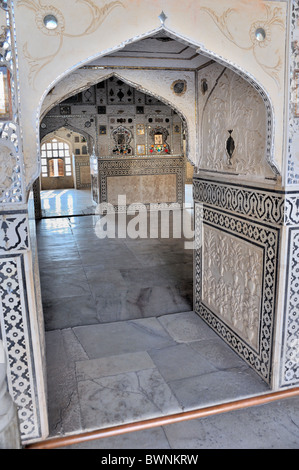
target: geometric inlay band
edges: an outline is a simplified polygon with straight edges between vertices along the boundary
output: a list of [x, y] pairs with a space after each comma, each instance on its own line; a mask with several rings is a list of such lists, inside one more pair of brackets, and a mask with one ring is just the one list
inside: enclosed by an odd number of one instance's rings
[[26, 296], [26, 287], [23, 254], [3, 257], [0, 260], [0, 278], [1, 282], [0, 293], [0, 309], [1, 331], [2, 337], [6, 350], [8, 361], [8, 383], [9, 391], [17, 407], [20, 431], [22, 439], [36, 438], [39, 437], [39, 430], [35, 392], [33, 380], [33, 370], [31, 360], [32, 356], [29, 348], [31, 343], [29, 336], [28, 308]]

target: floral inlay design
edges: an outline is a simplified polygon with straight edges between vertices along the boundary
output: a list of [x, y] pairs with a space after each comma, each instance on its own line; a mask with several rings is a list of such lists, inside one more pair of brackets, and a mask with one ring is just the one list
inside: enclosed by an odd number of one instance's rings
[[240, 240], [234, 238], [216, 229], [205, 225], [204, 230], [204, 250], [203, 301], [221, 316], [229, 325], [233, 326], [241, 336], [257, 350], [258, 344], [259, 322], [260, 313], [263, 257], [262, 249]]
[[[122, 2], [118, 1], [112, 1], [100, 7], [95, 4], [93, 0], [76, 0], [84, 6], [87, 6], [91, 13], [92, 18], [88, 25], [82, 29], [84, 30], [75, 34], [68, 33], [65, 23], [65, 19], [61, 11], [57, 8], [49, 4], [43, 5], [41, 0], [20, 0], [17, 6], [24, 6], [34, 11], [37, 28], [44, 34], [59, 37], [59, 42], [54, 52], [42, 57], [33, 57], [29, 51], [27, 42], [23, 47], [23, 52], [30, 65], [29, 82], [33, 87], [37, 76], [42, 69], [51, 62], [61, 49], [65, 38], [78, 38], [83, 36], [92, 34], [103, 22], [113, 9], [123, 6]], [[45, 16], [51, 14], [57, 19], [58, 23], [56, 29], [47, 29], [44, 24], [44, 20]], [[81, 19], [84, 20], [84, 14]]]
[[[218, 15], [210, 8], [206, 7], [202, 7], [202, 10], [206, 12], [229, 41], [244, 50], [251, 51], [256, 61], [263, 70], [266, 73], [273, 78], [278, 87], [280, 87], [280, 72], [282, 71], [283, 63], [282, 59], [278, 52], [277, 53], [276, 63], [273, 65], [269, 65], [265, 59], [264, 55], [259, 55], [259, 50], [267, 47], [271, 42], [272, 36], [272, 30], [274, 26], [281, 28], [283, 31], [285, 28], [285, 23], [283, 19], [282, 10], [280, 7], [271, 8], [271, 6], [264, 4], [266, 14], [264, 19], [252, 23], [249, 32], [249, 36], [250, 44], [246, 45], [241, 45], [236, 36], [235, 32], [230, 29], [231, 19], [232, 15], [238, 15], [238, 10], [235, 8], [230, 8], [224, 11], [223, 15]], [[255, 32], [259, 29], [265, 30], [265, 39], [262, 41], [257, 39]]]

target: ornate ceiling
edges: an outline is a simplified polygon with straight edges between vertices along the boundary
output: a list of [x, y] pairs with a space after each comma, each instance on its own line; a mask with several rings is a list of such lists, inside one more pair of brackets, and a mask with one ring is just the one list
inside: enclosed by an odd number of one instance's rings
[[161, 31], [154, 35], [130, 44], [108, 55], [90, 63], [90, 65], [105, 66], [143, 67], [147, 68], [170, 68], [177, 69], [194, 70], [204, 65], [205, 63], [210, 62], [210, 59], [198, 54], [195, 47], [192, 47], [184, 42], [170, 37]]

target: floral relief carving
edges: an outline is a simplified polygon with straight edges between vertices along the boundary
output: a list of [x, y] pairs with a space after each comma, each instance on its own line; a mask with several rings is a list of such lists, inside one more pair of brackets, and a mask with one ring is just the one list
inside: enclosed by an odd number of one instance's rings
[[[23, 47], [23, 52], [30, 66], [29, 79], [30, 84], [33, 86], [36, 78], [40, 71], [53, 60], [56, 55], [60, 52], [65, 38], [79, 38], [83, 36], [93, 34], [115, 7], [123, 7], [122, 1], [112, 1], [100, 7], [96, 5], [93, 0], [77, 0], [83, 7], [86, 6], [91, 14], [91, 21], [84, 27], [82, 31], [73, 34], [67, 31], [65, 19], [63, 13], [57, 8], [52, 5], [46, 4], [47, 5], [42, 4], [42, 0], [19, 0], [18, 6], [26, 7], [34, 11], [36, 24], [37, 28], [44, 34], [57, 37], [59, 41], [53, 53], [39, 57], [33, 57], [28, 49], [28, 43], [25, 43]], [[47, 14], [52, 14], [57, 18], [58, 22], [57, 28], [50, 30], [45, 27], [43, 22], [44, 18]], [[82, 11], [82, 22], [85, 16]]]
[[202, 301], [215, 312], [230, 326], [236, 331], [253, 347], [257, 350], [258, 344], [261, 296], [263, 257], [263, 250], [248, 243], [240, 240], [214, 228], [204, 225], [202, 293]]
[[13, 24], [11, 25], [11, 19], [7, 12], [9, 7], [6, 1], [0, 2], [0, 65], [7, 71], [8, 93], [9, 106], [10, 110], [6, 116], [6, 120], [2, 119], [0, 123], [0, 166], [1, 170], [0, 179], [0, 204], [14, 203], [23, 201], [22, 179], [23, 175], [22, 155], [20, 148], [18, 115], [17, 92], [17, 81], [14, 74], [15, 68], [14, 53], [12, 45], [13, 31]]
[[[264, 18], [251, 24], [249, 31], [249, 43], [245, 45], [239, 39], [236, 34], [236, 29], [231, 27], [232, 23], [232, 17], [235, 16], [234, 21], [235, 23], [239, 21], [238, 17], [239, 13], [238, 8], [229, 8], [219, 15], [211, 8], [203, 6], [201, 9], [209, 15], [216, 25], [229, 41], [238, 47], [247, 51], [251, 51], [256, 61], [266, 74], [267, 73], [274, 80], [278, 87], [280, 87], [280, 75], [283, 65], [283, 61], [278, 50], [274, 50], [277, 56], [274, 64], [269, 65], [269, 54], [260, 54], [261, 49], [267, 49], [275, 35], [274, 27], [277, 27], [285, 31], [285, 24], [284, 15], [281, 7], [278, 6], [273, 8], [265, 4], [263, 5], [265, 13]], [[255, 31], [261, 27], [265, 32], [265, 38], [262, 42], [256, 38]]]
[[[203, 140], [202, 155], [200, 165], [202, 169], [247, 175], [270, 177], [274, 176], [266, 158], [266, 111], [264, 103], [257, 91], [241, 77], [229, 70], [225, 70], [221, 75], [218, 82], [209, 96], [203, 110], [202, 131]], [[231, 155], [228, 154], [227, 143], [230, 138], [233, 139], [233, 151]]]
[[2, 198], [5, 191], [9, 189], [13, 184], [15, 167], [17, 166], [17, 161], [16, 157], [13, 153], [11, 147], [1, 142], [0, 145], [0, 166], [1, 170], [0, 175], [0, 198]]

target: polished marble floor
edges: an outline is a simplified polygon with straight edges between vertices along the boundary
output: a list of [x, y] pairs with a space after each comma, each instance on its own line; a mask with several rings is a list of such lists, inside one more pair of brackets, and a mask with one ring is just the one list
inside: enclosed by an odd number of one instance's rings
[[45, 190], [41, 191], [41, 208], [43, 217], [59, 217], [73, 215], [91, 215], [95, 213], [96, 206], [91, 199], [91, 189], [82, 189], [78, 190], [74, 189], [65, 189], [63, 190]]
[[[41, 191], [41, 205], [42, 215], [44, 218], [53, 217], [58, 217], [80, 215], [94, 215], [96, 211], [96, 205], [91, 198], [91, 189], [82, 189], [78, 190], [74, 189], [65, 189], [63, 190], [45, 190]], [[185, 203], [186, 207], [190, 207], [192, 203], [192, 184], [185, 184]]]
[[185, 238], [153, 238], [135, 239], [127, 238], [98, 239], [96, 228], [101, 216], [92, 215], [44, 218], [37, 222], [37, 235], [46, 339], [50, 437], [64, 435], [166, 415], [268, 392], [268, 387], [255, 372], [230, 349], [193, 311], [193, 251], [185, 248]]

